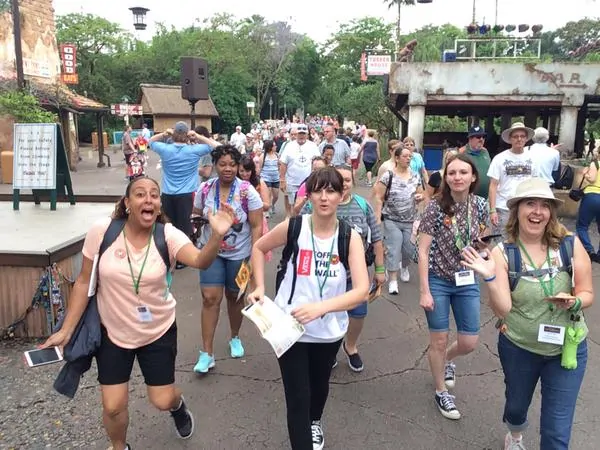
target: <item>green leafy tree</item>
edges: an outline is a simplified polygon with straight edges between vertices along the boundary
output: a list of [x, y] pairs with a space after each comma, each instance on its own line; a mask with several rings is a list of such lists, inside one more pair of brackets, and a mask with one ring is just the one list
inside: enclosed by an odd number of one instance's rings
[[15, 90], [0, 90], [0, 116], [7, 115], [14, 117], [15, 121], [19, 123], [53, 123], [57, 121], [57, 116], [41, 107], [38, 100], [32, 95], [28, 93]]
[[58, 43], [69, 43], [77, 45], [77, 52], [79, 83], [75, 88], [78, 92], [83, 93], [104, 103], [109, 103], [114, 100], [120, 87], [113, 85], [110, 74], [114, 56], [121, 53], [125, 52], [131, 43], [131, 36], [121, 29], [118, 24], [109, 21], [103, 18], [89, 14], [68, 14], [56, 18], [57, 37]]

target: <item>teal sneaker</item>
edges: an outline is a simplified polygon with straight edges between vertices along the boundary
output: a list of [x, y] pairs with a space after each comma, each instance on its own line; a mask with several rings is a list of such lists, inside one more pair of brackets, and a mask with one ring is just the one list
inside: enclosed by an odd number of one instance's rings
[[244, 356], [244, 350], [243, 346], [239, 337], [233, 337], [229, 342], [230, 350], [232, 359], [233, 358], [240, 358]]
[[214, 355], [212, 356], [205, 352], [200, 351], [199, 359], [193, 370], [197, 373], [207, 373], [210, 369], [215, 367], [215, 362]]

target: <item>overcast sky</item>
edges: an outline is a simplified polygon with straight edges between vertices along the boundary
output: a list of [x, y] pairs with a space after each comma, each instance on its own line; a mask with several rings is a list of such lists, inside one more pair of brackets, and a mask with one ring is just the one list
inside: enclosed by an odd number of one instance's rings
[[[396, 18], [395, 8], [389, 10], [382, 0], [356, 0], [345, 2], [314, 0], [295, 1], [257, 0], [206, 0], [195, 2], [188, 0], [106, 0], [102, 1], [78, 0], [54, 0], [55, 14], [80, 13], [90, 13], [118, 23], [125, 29], [133, 31], [132, 15], [128, 8], [138, 6], [150, 9], [147, 17], [148, 29], [137, 36], [141, 39], [149, 39], [154, 33], [154, 22], [160, 22], [180, 28], [192, 25], [196, 19], [201, 21], [219, 12], [228, 12], [240, 18], [258, 14], [270, 20], [291, 20], [293, 31], [306, 34], [318, 42], [323, 42], [344, 23], [355, 18], [370, 16], [383, 18], [387, 22], [394, 22]], [[476, 0], [476, 17], [479, 22], [494, 23], [496, 1], [498, 5], [498, 24], [512, 23], [543, 24], [546, 30], [558, 28], [567, 22], [585, 17], [600, 17], [600, 0]], [[459, 26], [466, 26], [472, 18], [473, 0], [434, 0], [429, 4], [420, 4], [410, 7], [402, 7], [402, 29], [407, 32], [428, 24], [439, 25], [449, 23]]]

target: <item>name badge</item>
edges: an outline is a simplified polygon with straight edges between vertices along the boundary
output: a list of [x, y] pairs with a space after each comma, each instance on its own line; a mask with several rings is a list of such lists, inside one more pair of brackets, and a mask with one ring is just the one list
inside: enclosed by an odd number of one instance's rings
[[475, 284], [475, 280], [474, 271], [472, 270], [466, 270], [464, 271], [460, 271], [455, 273], [455, 280], [456, 286], [464, 286], [471, 285]]
[[563, 345], [564, 341], [565, 331], [565, 327], [561, 326], [544, 324], [540, 324], [539, 327], [538, 337], [538, 341], [540, 342], [559, 345]]
[[96, 292], [98, 274], [99, 254], [96, 254], [94, 257], [92, 269], [89, 283], [88, 292], [88, 297], [92, 297]]
[[152, 316], [149, 308], [145, 305], [141, 305], [136, 307], [137, 312], [139, 321], [143, 323], [147, 323], [152, 322]]

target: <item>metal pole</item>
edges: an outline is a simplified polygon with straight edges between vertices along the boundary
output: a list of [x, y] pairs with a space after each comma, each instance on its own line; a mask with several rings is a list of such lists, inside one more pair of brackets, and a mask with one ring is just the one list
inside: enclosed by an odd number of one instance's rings
[[17, 82], [19, 90], [23, 90], [25, 86], [24, 72], [23, 67], [22, 42], [21, 41], [21, 28], [20, 21], [19, 0], [12, 0], [11, 5], [12, 14], [13, 20], [13, 29], [15, 44], [14, 42], [15, 50], [15, 57], [17, 76]]
[[473, 5], [472, 18], [472, 22], [473, 24], [476, 23], [476, 0], [473, 0]]
[[191, 129], [194, 129], [195, 127], [195, 107], [196, 101], [191, 100], [189, 101], [191, 109], [190, 118], [190, 125]]
[[397, 62], [400, 58], [400, 52], [401, 48], [400, 44], [401, 36], [401, 19], [402, 1], [398, 1], [397, 3], [398, 7], [397, 28], [396, 32], [397, 36], [396, 49], [396, 56], [397, 54], [396, 60]]
[[495, 25], [499, 24], [498, 23], [498, 0], [496, 0], [495, 3]]

